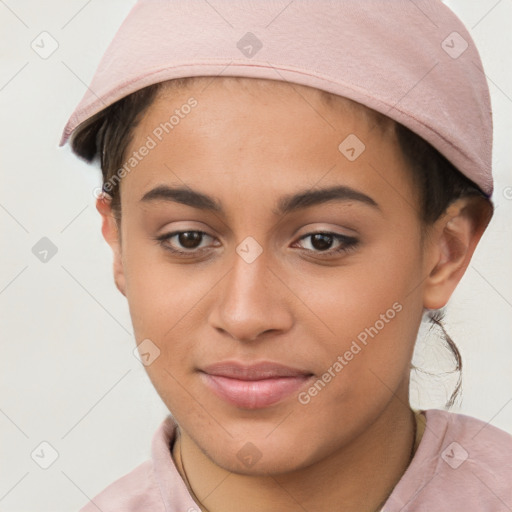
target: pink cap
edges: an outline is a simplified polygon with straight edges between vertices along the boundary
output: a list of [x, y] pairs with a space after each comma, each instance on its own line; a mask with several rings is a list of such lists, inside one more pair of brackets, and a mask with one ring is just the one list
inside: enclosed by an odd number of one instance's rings
[[238, 76], [282, 80], [317, 88], [352, 99], [386, 115], [409, 128], [431, 144], [490, 197], [493, 189], [492, 168], [492, 113], [488, 86], [479, 53], [468, 31], [454, 13], [439, 0], [388, 0], [218, 0], [214, 3], [195, 0], [139, 0], [125, 19], [103, 57], [88, 89], [64, 128], [59, 146], [64, 144], [79, 124], [121, 98], [149, 85], [174, 78], [193, 76]]

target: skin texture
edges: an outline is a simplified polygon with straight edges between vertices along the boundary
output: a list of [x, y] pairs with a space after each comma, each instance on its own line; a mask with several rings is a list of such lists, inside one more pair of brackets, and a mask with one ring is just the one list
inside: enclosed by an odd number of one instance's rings
[[[410, 361], [424, 308], [443, 308], [463, 274], [485, 227], [472, 220], [467, 199], [457, 200], [422, 239], [417, 210], [418, 197], [394, 136], [379, 129], [363, 111], [342, 100], [327, 104], [315, 89], [273, 81], [210, 79], [176, 92], [163, 91], [135, 129], [128, 154], [140, 147], [156, 127], [193, 96], [199, 104], [121, 181], [121, 239], [107, 200], [98, 199], [97, 208], [103, 218], [102, 234], [113, 250], [115, 283], [128, 301], [137, 344], [148, 337], [160, 349], [160, 356], [145, 368], [155, 388], [179, 424], [182, 463], [194, 492], [209, 511], [324, 511], [342, 508], [346, 511], [373, 511], [385, 500], [408, 466], [413, 435], [413, 421], [408, 399]], [[317, 379], [345, 353], [359, 334], [374, 324], [397, 302], [402, 308], [307, 405], [299, 402], [296, 393], [274, 405], [254, 410], [238, 408], [215, 396], [202, 382], [197, 369], [227, 359], [243, 362], [272, 361], [310, 371]], [[334, 185], [347, 185], [375, 199], [378, 209], [357, 201], [331, 201], [282, 216], [273, 212], [281, 195]], [[144, 193], [159, 184], [183, 186], [214, 196], [225, 210], [225, 216], [169, 201], [141, 203]], [[180, 230], [208, 233], [196, 242], [196, 256], [176, 257], [154, 240], [158, 235]], [[326, 249], [306, 235], [317, 232], [334, 233], [357, 238], [358, 244], [346, 253], [327, 255], [341, 245], [335, 238]], [[351, 133], [365, 143], [365, 150], [355, 161], [349, 161], [337, 147]], [[238, 245], [250, 235], [264, 251], [250, 264], [235, 251]], [[249, 467], [236, 454], [250, 441], [261, 457]], [[178, 249], [192, 251], [176, 237], [163, 243]], [[175, 459], [179, 456], [177, 442], [172, 452]]]

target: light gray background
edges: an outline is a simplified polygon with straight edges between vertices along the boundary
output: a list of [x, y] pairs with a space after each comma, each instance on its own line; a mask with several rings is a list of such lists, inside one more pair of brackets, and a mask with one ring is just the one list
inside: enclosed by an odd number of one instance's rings
[[[112, 254], [100, 232], [101, 225], [92, 190], [101, 184], [100, 171], [77, 160], [68, 149], [57, 148], [63, 125], [81, 98], [106, 47], [135, 1], [131, 0], [55, 0], [41, 3], [33, 0], [0, 0], [0, 112], [0, 165], [2, 184], [0, 191], [0, 225], [2, 240], [0, 286], [1, 329], [0, 464], [0, 511], [77, 511], [87, 500], [149, 457], [151, 436], [167, 412], [133, 352], [135, 345], [126, 299], [115, 288], [112, 273]], [[472, 415], [512, 433], [512, 257], [512, 182], [510, 144], [512, 116], [512, 75], [510, 67], [512, 0], [453, 0], [446, 2], [464, 21], [480, 50], [491, 91], [495, 126], [494, 168], [496, 213], [476, 252], [473, 261], [448, 305], [447, 326], [462, 353], [464, 364], [463, 404], [451, 410]], [[412, 386], [411, 399], [414, 406], [441, 408], [455, 381], [429, 377]], [[440, 373], [449, 361], [449, 354], [435, 337], [418, 343], [423, 347], [416, 360]], [[49, 32], [60, 46], [51, 56], [44, 60], [30, 46], [43, 30]], [[59, 251], [44, 264], [32, 252], [32, 248], [42, 237], [48, 237]], [[52, 450], [39, 444], [45, 440], [58, 452], [58, 459], [47, 469], [41, 469], [31, 456], [35, 449], [41, 462]]]

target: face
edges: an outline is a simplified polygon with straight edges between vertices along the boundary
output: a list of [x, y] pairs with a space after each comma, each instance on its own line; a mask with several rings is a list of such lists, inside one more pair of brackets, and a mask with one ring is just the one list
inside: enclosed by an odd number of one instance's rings
[[[425, 262], [416, 210], [417, 194], [394, 137], [381, 131], [357, 108], [349, 107], [345, 101], [325, 102], [316, 89], [274, 81], [248, 79], [244, 81], [210, 80], [159, 96], [135, 129], [128, 156], [152, 139], [156, 144], [123, 179], [121, 187], [122, 233], [121, 261], [123, 291], [127, 297], [137, 344], [149, 339], [151, 363], [145, 367], [154, 386], [180, 426], [205, 454], [227, 470], [246, 473], [283, 472], [308, 466], [349, 443], [380, 415], [395, 393], [407, 403], [410, 361], [424, 305], [422, 296]], [[219, 376], [233, 363], [247, 366], [265, 361], [290, 367], [292, 375], [257, 373], [260, 383]], [[240, 449], [261, 454], [260, 462], [252, 468], [241, 465]], [[156, 131], [178, 108], [182, 114], [172, 129]], [[143, 197], [159, 186], [184, 189], [181, 193], [161, 192], [143, 201]], [[211, 201], [199, 200], [192, 192], [209, 196]], [[181, 108], [196, 101], [194, 108]], [[221, 363], [216, 372], [210, 366]]]

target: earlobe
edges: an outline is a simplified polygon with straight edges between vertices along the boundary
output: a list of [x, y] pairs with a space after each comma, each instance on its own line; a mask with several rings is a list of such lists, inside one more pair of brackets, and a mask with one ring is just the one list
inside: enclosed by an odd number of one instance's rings
[[122, 267], [122, 263], [118, 263], [117, 257], [114, 261], [113, 267], [114, 279], [117, 288], [126, 298], [126, 286], [124, 272]]
[[436, 222], [430, 242], [428, 263], [429, 267], [425, 269], [428, 276], [424, 284], [424, 293], [423, 297], [424, 307], [430, 309], [439, 309], [445, 306], [468, 267], [477, 244], [487, 224], [480, 222], [475, 217], [475, 211], [466, 207], [465, 201], [459, 200], [448, 208], [444, 216]]
[[126, 285], [122, 257], [120, 236], [118, 226], [114, 217], [110, 203], [110, 200], [101, 195], [96, 202], [96, 207], [102, 218], [102, 235], [113, 251], [113, 272], [115, 285], [120, 292], [126, 297]]

